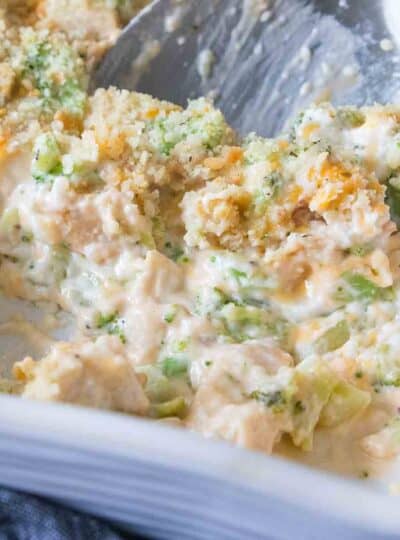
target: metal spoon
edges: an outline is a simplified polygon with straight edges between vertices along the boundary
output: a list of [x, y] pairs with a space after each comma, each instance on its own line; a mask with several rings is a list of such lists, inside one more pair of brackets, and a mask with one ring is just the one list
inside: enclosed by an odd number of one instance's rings
[[242, 133], [255, 131], [263, 135], [274, 135], [299, 110], [312, 101], [329, 99], [338, 104], [360, 104], [393, 101], [400, 88], [399, 57], [396, 44], [389, 28], [393, 23], [397, 0], [265, 0], [156, 0], [129, 24], [92, 77], [92, 88], [114, 86], [143, 92], [184, 105], [189, 98], [210, 94], [232, 125]]

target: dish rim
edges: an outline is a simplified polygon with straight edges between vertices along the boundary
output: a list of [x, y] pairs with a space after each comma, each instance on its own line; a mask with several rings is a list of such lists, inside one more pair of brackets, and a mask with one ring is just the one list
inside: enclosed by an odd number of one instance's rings
[[[231, 446], [226, 442], [207, 439], [196, 433], [184, 429], [118, 413], [86, 408], [80, 406], [58, 403], [37, 402], [14, 396], [0, 395], [0, 438], [22, 441], [26, 445], [34, 442], [46, 446], [57, 445], [65, 450], [86, 452], [93, 457], [114, 458], [113, 466], [122, 470], [124, 460], [138, 460], [149, 465], [160, 465], [177, 471], [197, 474], [206, 479], [221, 481], [235, 488], [249, 489], [264, 497], [271, 497], [304, 510], [340, 520], [350, 526], [382, 534], [398, 534], [400, 530], [400, 516], [397, 498], [375, 490], [372, 483], [339, 476], [278, 457]], [[154, 452], [154, 448], [162, 448], [162, 452]]]

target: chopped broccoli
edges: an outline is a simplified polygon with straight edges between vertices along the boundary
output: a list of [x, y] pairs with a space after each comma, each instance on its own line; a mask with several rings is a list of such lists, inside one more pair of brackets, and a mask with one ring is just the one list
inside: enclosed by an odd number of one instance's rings
[[247, 397], [263, 404], [273, 413], [285, 416], [290, 419], [287, 430], [296, 446], [300, 447], [304, 450], [311, 450], [314, 430], [318, 424], [322, 426], [333, 427], [350, 418], [367, 407], [370, 401], [370, 394], [340, 380], [336, 374], [323, 362], [317, 363], [304, 363], [300, 364], [286, 373], [285, 378], [278, 374], [270, 376], [270, 380], [265, 380], [262, 387], [250, 393]]
[[212, 107], [202, 97], [200, 99], [190, 102], [187, 109], [180, 111], [174, 111], [170, 113], [165, 117], [158, 118], [148, 123], [148, 130], [150, 142], [161, 154], [168, 156], [177, 144], [185, 140], [192, 138], [194, 142], [199, 142], [205, 149], [212, 150], [223, 142], [229, 130], [222, 113]]
[[253, 199], [254, 208], [257, 215], [263, 214], [267, 209], [268, 204], [272, 200], [278, 195], [279, 191], [283, 184], [283, 179], [281, 174], [277, 172], [274, 172], [264, 177], [262, 187], [258, 189], [254, 192]]
[[322, 354], [326, 353], [331, 352], [341, 347], [348, 341], [350, 337], [350, 333], [347, 322], [344, 320], [340, 321], [334, 326], [325, 331], [316, 341], [314, 344], [314, 348], [317, 353]]
[[123, 344], [127, 343], [126, 342], [126, 337], [123, 328], [125, 321], [119, 318], [117, 312], [107, 315], [99, 314], [96, 319], [95, 323], [96, 329], [101, 329], [107, 331], [108, 334], [118, 336]]
[[363, 257], [371, 252], [373, 248], [368, 244], [364, 244], [362, 245], [355, 245], [350, 248], [349, 247], [348, 253], [351, 255], [359, 257]]
[[22, 70], [22, 76], [30, 80], [39, 92], [42, 100], [42, 108], [49, 113], [61, 109], [78, 116], [82, 116], [87, 100], [86, 88], [87, 84], [82, 62], [76, 52], [62, 39], [58, 35], [55, 39], [46, 32], [40, 32], [26, 31], [24, 35], [25, 59]]
[[162, 405], [172, 401], [177, 398], [181, 398], [188, 395], [190, 391], [189, 383], [187, 377], [182, 376], [182, 373], [175, 376], [167, 376], [162, 373], [162, 362], [157, 363], [138, 366], [135, 368], [138, 373], [142, 373], [146, 375], [145, 392], [152, 404]]
[[93, 161], [89, 160], [84, 161], [80, 158], [75, 158], [70, 154], [66, 154], [60, 147], [53, 132], [47, 132], [39, 135], [34, 142], [31, 170], [32, 175], [38, 184], [43, 184], [52, 185], [55, 179], [59, 176], [64, 176], [77, 191], [86, 190], [98, 186], [102, 182], [96, 169], [95, 170]]
[[240, 305], [229, 302], [222, 307], [219, 311], [215, 313], [215, 319], [222, 322], [225, 333], [235, 341], [240, 342], [252, 339], [258, 339], [267, 336], [275, 337], [279, 341], [283, 341], [287, 336], [287, 324], [284, 320], [274, 316], [266, 310], [257, 307], [244, 305]]
[[287, 403], [286, 397], [283, 391], [279, 390], [271, 392], [265, 392], [258, 390], [251, 392], [249, 397], [263, 404], [267, 407], [271, 408], [275, 413], [280, 412]]
[[361, 274], [349, 271], [342, 274], [342, 285], [339, 286], [334, 297], [336, 301], [341, 302], [363, 301], [364, 302], [370, 303], [377, 300], [390, 300], [393, 296], [393, 291], [392, 287], [381, 288]]
[[170, 324], [174, 321], [178, 311], [179, 307], [177, 304], [173, 304], [170, 308], [165, 314], [164, 317], [164, 321], [169, 324]]
[[291, 142], [295, 142], [297, 138], [297, 130], [302, 123], [304, 119], [305, 113], [304, 111], [301, 111], [295, 118], [292, 123], [290, 128], [289, 135]]
[[230, 268], [229, 271], [230, 275], [239, 283], [237, 284], [241, 284], [243, 280], [247, 280], [248, 278], [247, 274], [245, 272], [235, 268]]
[[165, 357], [160, 363], [163, 374], [168, 377], [179, 376], [187, 373], [188, 363], [186, 359], [177, 357]]
[[157, 418], [180, 417], [184, 417], [186, 410], [186, 403], [183, 397], [180, 396], [165, 402], [152, 405], [151, 410], [151, 415]]
[[56, 282], [59, 283], [67, 277], [67, 267], [70, 260], [70, 251], [68, 247], [64, 244], [60, 244], [52, 247], [51, 253], [50, 268]]
[[31, 243], [33, 239], [33, 235], [31, 232], [27, 231], [21, 235], [21, 241], [25, 243]]
[[167, 241], [164, 245], [164, 252], [166, 256], [175, 262], [179, 263], [182, 262], [186, 262], [189, 260], [188, 259], [183, 248], [180, 246], [169, 241]]
[[61, 153], [57, 142], [53, 134], [49, 133], [43, 133], [36, 138], [33, 150], [33, 158], [31, 168], [33, 178], [39, 183], [52, 183], [57, 175], [62, 174]]

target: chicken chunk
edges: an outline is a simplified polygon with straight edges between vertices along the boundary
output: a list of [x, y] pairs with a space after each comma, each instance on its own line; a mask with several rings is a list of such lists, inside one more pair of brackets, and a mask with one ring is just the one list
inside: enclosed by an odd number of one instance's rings
[[27, 398], [51, 401], [72, 403], [92, 407], [138, 414], [145, 414], [148, 407], [148, 401], [133, 368], [124, 351], [119, 339], [114, 336], [102, 336], [94, 342], [87, 341], [79, 344], [57, 343], [46, 357], [36, 363], [30, 356], [15, 365], [14, 374], [17, 379], [25, 383], [22, 395]]

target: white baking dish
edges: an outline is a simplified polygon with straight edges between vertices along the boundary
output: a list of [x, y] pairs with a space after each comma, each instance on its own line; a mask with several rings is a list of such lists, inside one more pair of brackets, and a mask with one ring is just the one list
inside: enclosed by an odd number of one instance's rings
[[207, 440], [186, 431], [131, 417], [65, 405], [33, 402], [10, 396], [0, 396], [0, 478], [3, 485], [55, 498], [75, 507], [122, 523], [124, 527], [167, 539], [316, 539], [320, 540], [400, 538], [399, 500], [383, 492], [380, 486], [369, 482], [353, 481], [309, 469], [287, 461], [231, 447], [226, 444]]

